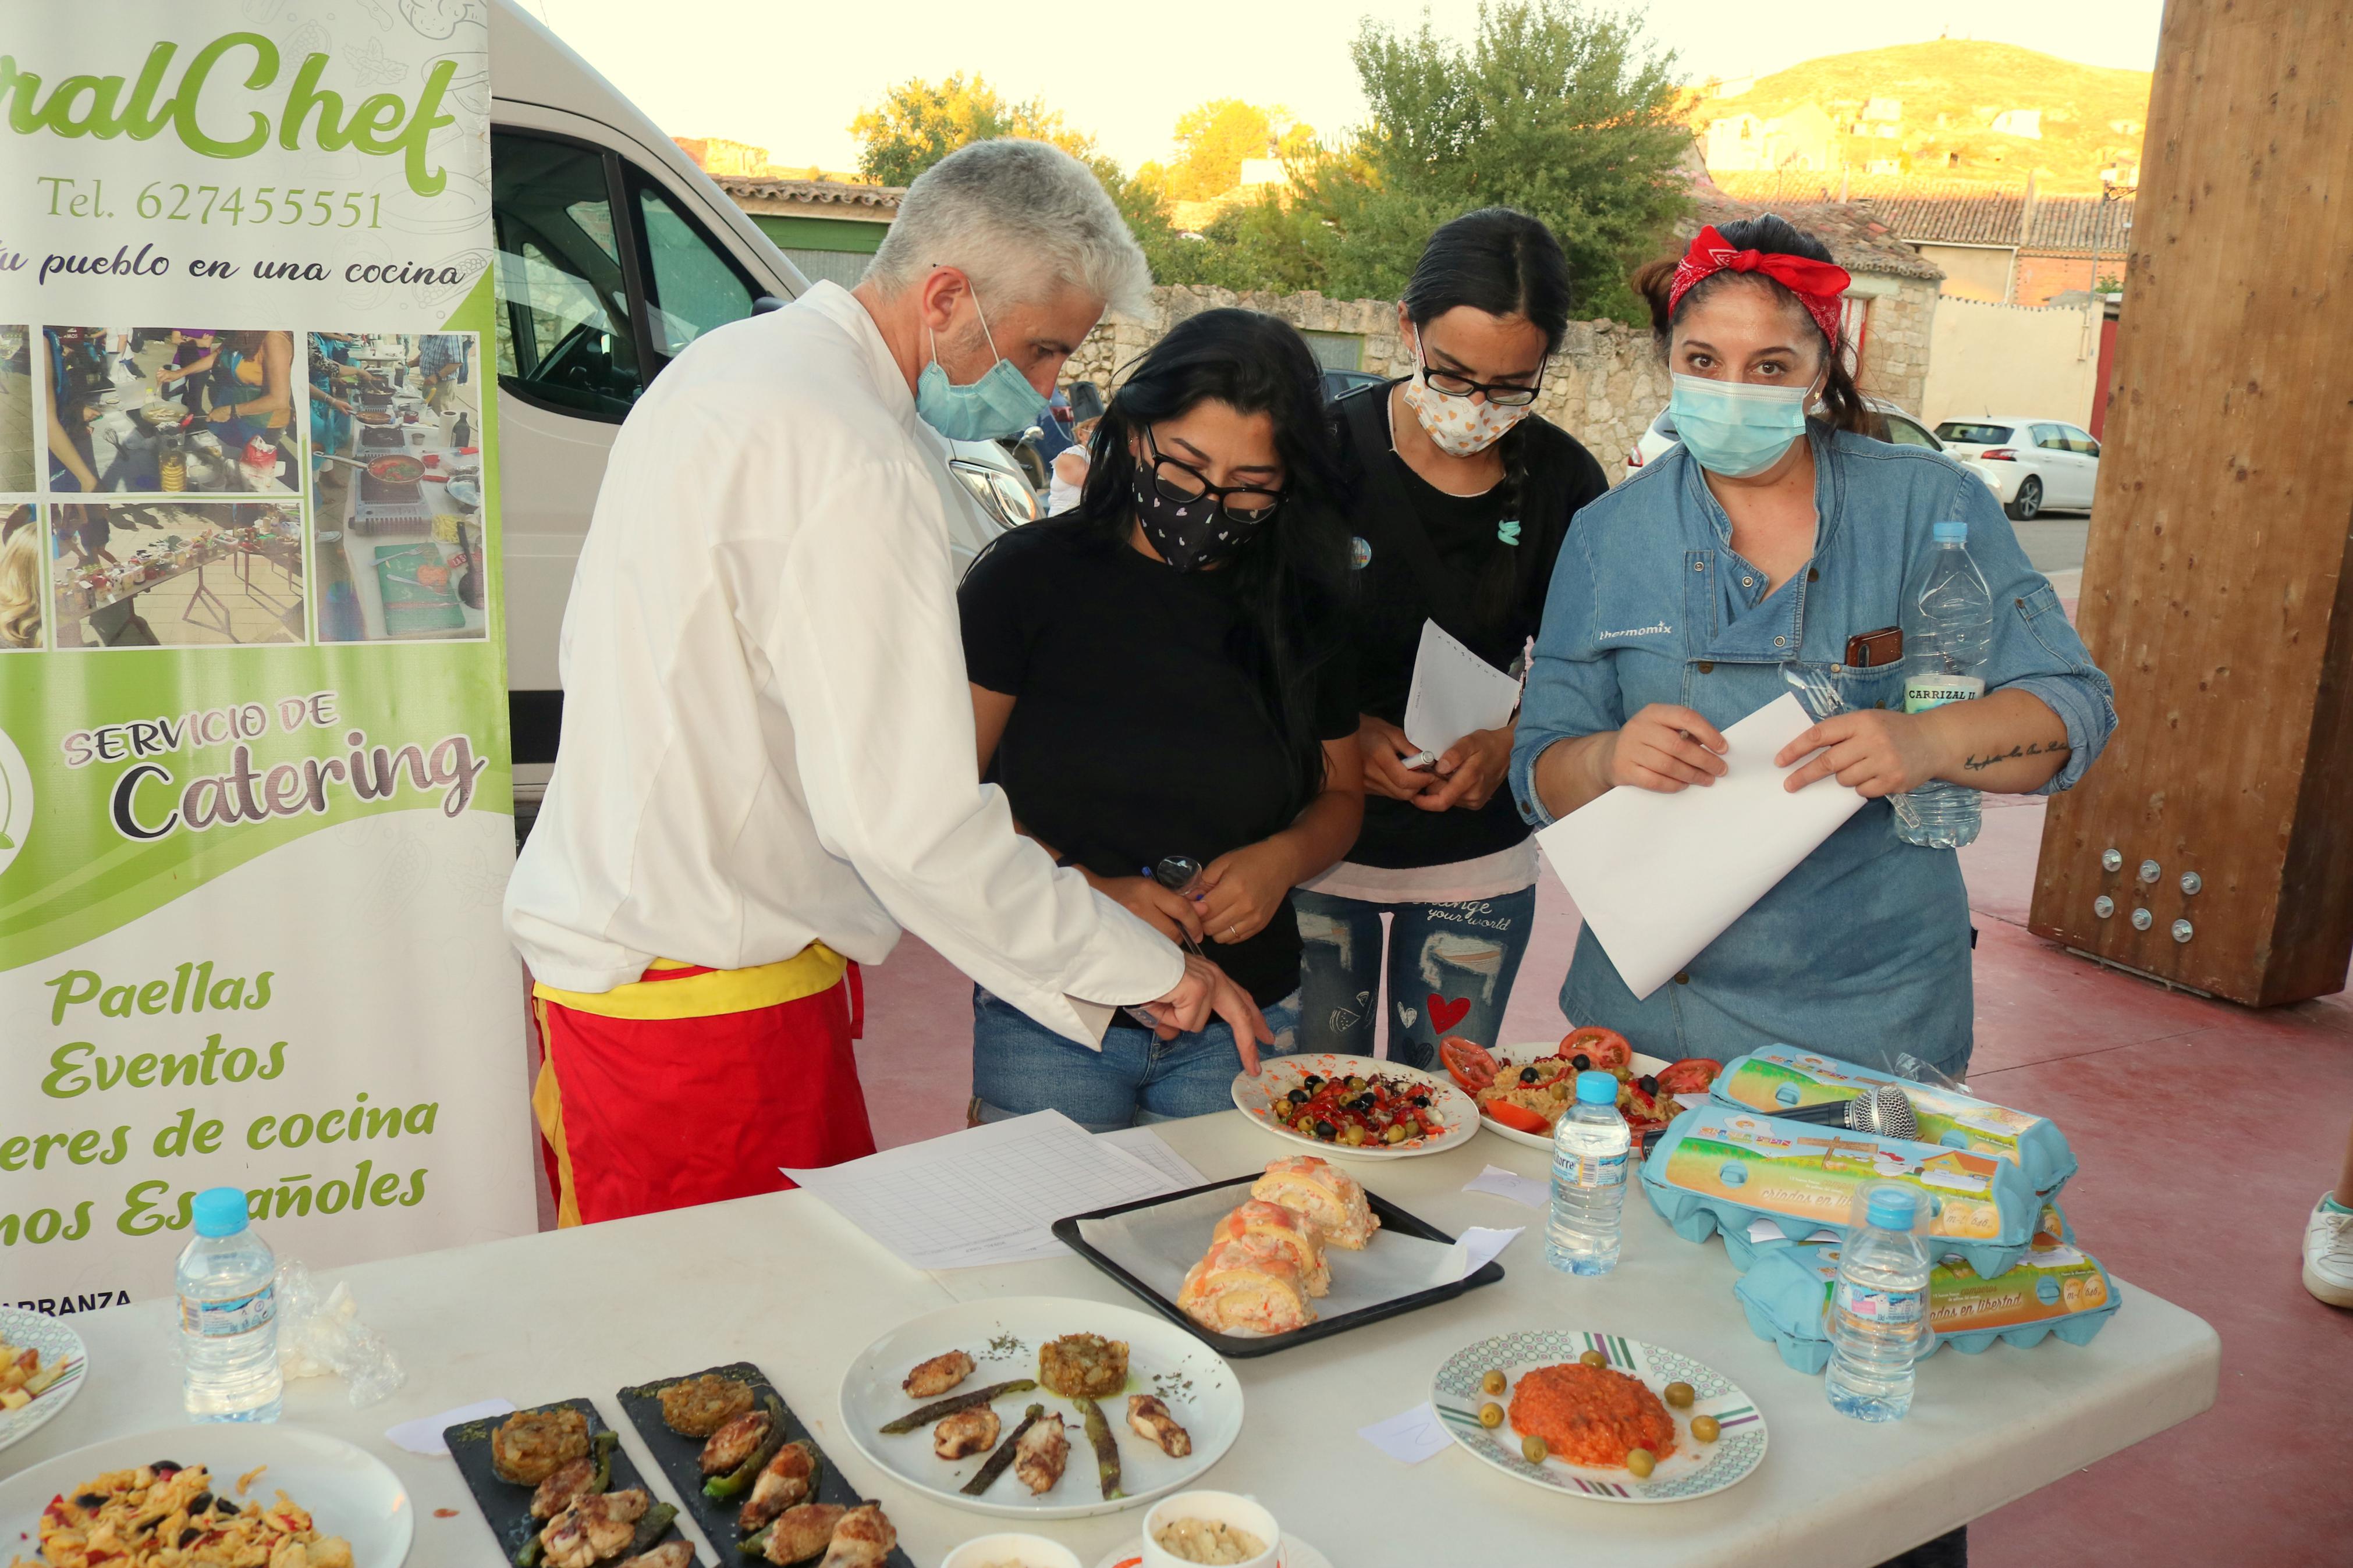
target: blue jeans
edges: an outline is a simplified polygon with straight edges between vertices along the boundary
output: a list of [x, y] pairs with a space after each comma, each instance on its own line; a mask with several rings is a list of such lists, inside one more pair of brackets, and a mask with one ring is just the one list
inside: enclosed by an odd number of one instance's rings
[[[1215, 1019], [1204, 1029], [1164, 1042], [1124, 1013], [1114, 1016], [1099, 1053], [1066, 1039], [977, 986], [974, 1005], [974, 1111], [978, 1121], [996, 1121], [1051, 1108], [1094, 1131], [1204, 1114], [1232, 1108], [1231, 1083], [1240, 1069], [1240, 1054], [1229, 1026]], [[1275, 1044], [1261, 1047], [1261, 1058], [1294, 1052], [1300, 1002], [1296, 994], [1261, 1009]]]
[[[1377, 903], [1298, 889], [1293, 900], [1304, 942], [1301, 995], [1300, 1049], [1372, 1057], [1376, 1034], [1373, 1008], [1386, 956], [1389, 1013], [1388, 1058], [1428, 1070], [1439, 1067], [1438, 1042], [1455, 1035], [1493, 1048], [1534, 924], [1536, 890], [1532, 887], [1512, 894], [1456, 903]], [[1380, 916], [1392, 916], [1384, 954]]]

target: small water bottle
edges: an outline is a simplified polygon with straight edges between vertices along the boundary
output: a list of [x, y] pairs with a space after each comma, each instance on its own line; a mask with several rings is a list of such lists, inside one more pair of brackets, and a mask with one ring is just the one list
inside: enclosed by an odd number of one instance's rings
[[[1915, 714], [1951, 701], [1971, 700], [1983, 695], [1985, 682], [1978, 672], [1988, 656], [1994, 617], [1989, 590], [1967, 551], [1967, 521], [1955, 520], [1933, 524], [1934, 551], [1928, 580], [1905, 630], [1905, 711]], [[1981, 826], [1981, 795], [1976, 788], [1933, 779], [1911, 792], [1892, 796], [1898, 837], [1906, 843], [1938, 848], [1957, 848], [1973, 842]]]
[[1840, 1414], [1873, 1423], [1900, 1419], [1907, 1413], [1914, 1394], [1915, 1362], [1931, 1342], [1926, 1300], [1931, 1260], [1914, 1229], [1918, 1213], [1919, 1194], [1891, 1184], [1869, 1189], [1863, 1224], [1854, 1228], [1841, 1248], [1837, 1279], [1826, 1309], [1831, 1355], [1825, 1382], [1829, 1402]]
[[283, 1384], [278, 1359], [274, 1256], [269, 1245], [248, 1226], [246, 1192], [226, 1185], [201, 1192], [193, 1201], [194, 1237], [181, 1254], [175, 1271], [183, 1332], [185, 1410], [190, 1420], [203, 1422], [268, 1422], [279, 1419]]
[[1585, 1277], [1607, 1273], [1618, 1264], [1630, 1141], [1630, 1130], [1616, 1107], [1619, 1082], [1609, 1071], [1588, 1070], [1577, 1074], [1575, 1102], [1557, 1122], [1554, 1142], [1552, 1208], [1547, 1232], [1547, 1259], [1556, 1269]]

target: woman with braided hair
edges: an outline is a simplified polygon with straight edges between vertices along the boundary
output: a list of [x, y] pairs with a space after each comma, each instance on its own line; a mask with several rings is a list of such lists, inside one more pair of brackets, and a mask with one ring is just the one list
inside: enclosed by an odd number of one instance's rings
[[1399, 334], [1414, 363], [1409, 376], [1347, 394], [1335, 405], [1352, 496], [1355, 636], [1366, 804], [1364, 827], [1347, 858], [1293, 895], [1304, 944], [1300, 1037], [1305, 1049], [1373, 1055], [1376, 1001], [1387, 966], [1390, 1058], [1428, 1068], [1450, 1035], [1492, 1048], [1534, 921], [1536, 848], [1506, 786], [1511, 724], [1469, 735], [1428, 763], [1401, 727], [1425, 621], [1432, 621], [1500, 671], [1516, 673], [1544, 613], [1546, 586], [1574, 513], [1609, 489], [1602, 468], [1577, 440], [1533, 411], [1550, 356], [1559, 349], [1573, 302], [1569, 271], [1555, 237], [1536, 218], [1492, 207], [1454, 218], [1431, 235], [1399, 304]]

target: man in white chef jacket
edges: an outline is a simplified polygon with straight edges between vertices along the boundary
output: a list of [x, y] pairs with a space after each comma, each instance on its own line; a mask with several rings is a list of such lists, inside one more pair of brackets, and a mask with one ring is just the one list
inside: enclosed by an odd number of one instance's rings
[[1074, 1040], [1094, 1044], [1112, 1007], [1145, 1005], [1170, 1033], [1223, 1017], [1241, 1042], [1270, 1038], [1249, 996], [1018, 837], [1000, 791], [979, 784], [949, 544], [951, 509], [965, 504], [943, 440], [1014, 435], [1038, 417], [1060, 368], [1110, 304], [1135, 305], [1149, 283], [1145, 260], [1094, 176], [1073, 158], [1036, 142], [997, 141], [964, 148], [914, 182], [866, 277], [854, 291], [821, 282], [788, 308], [717, 329], [696, 342], [648, 388], [620, 429], [577, 570], [561, 637], [565, 721], [555, 773], [504, 902], [506, 928], [532, 971], [546, 1061], [533, 1096], [562, 1224], [592, 1222], [789, 1186], [777, 1167], [818, 1167], [873, 1151], [852, 1053], [859, 974], [911, 929], [984, 986]]

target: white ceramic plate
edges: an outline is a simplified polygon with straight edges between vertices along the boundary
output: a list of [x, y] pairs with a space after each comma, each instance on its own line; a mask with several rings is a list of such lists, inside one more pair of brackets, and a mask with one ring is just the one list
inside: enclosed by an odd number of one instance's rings
[[318, 1531], [350, 1542], [355, 1568], [397, 1568], [407, 1557], [414, 1531], [414, 1509], [403, 1485], [385, 1465], [344, 1440], [284, 1425], [223, 1423], [171, 1427], [100, 1442], [54, 1458], [0, 1481], [0, 1542], [21, 1552], [37, 1550], [40, 1513], [51, 1499], [101, 1474], [167, 1459], [185, 1465], [205, 1464], [217, 1486], [233, 1489], [236, 1478], [266, 1464], [244, 1500], [269, 1504], [279, 1490], [311, 1513]]
[[[1461, 1446], [1484, 1462], [1526, 1482], [1557, 1491], [1620, 1503], [1655, 1503], [1685, 1500], [1719, 1491], [1747, 1477], [1761, 1463], [1767, 1444], [1765, 1418], [1744, 1391], [1710, 1367], [1676, 1352], [1617, 1336], [1585, 1331], [1545, 1330], [1504, 1334], [1467, 1346], [1449, 1359], [1432, 1378], [1432, 1399], [1440, 1417]], [[1573, 1466], [1553, 1457], [1531, 1465], [1508, 1422], [1492, 1431], [1481, 1426], [1477, 1411], [1492, 1399], [1508, 1409], [1512, 1390], [1524, 1373], [1544, 1366], [1573, 1362], [1588, 1351], [1599, 1351], [1615, 1369], [1638, 1376], [1656, 1394], [1676, 1380], [1692, 1384], [1697, 1397], [1690, 1410], [1668, 1409], [1676, 1427], [1675, 1451], [1660, 1462], [1649, 1479], [1637, 1479], [1625, 1468]], [[1722, 1425], [1718, 1441], [1704, 1445], [1691, 1435], [1690, 1417], [1711, 1415]], [[1503, 1396], [1483, 1394], [1481, 1380], [1490, 1369], [1503, 1371], [1510, 1384]]]
[[[1532, 1060], [1554, 1058], [1557, 1046], [1540, 1043], [1500, 1047], [1493, 1053], [1504, 1073], [1514, 1072]], [[1549, 1134], [1538, 1134], [1507, 1127], [1481, 1112], [1480, 1123], [1486, 1131], [1507, 1141], [1549, 1151], [1554, 1145]], [[1659, 1072], [1670, 1064], [1664, 1059], [1637, 1052], [1630, 1060], [1636, 1074]]]
[[[1261, 1076], [1237, 1075], [1230, 1089], [1235, 1105], [1259, 1127], [1303, 1152], [1340, 1159], [1388, 1160], [1429, 1154], [1457, 1147], [1473, 1137], [1482, 1122], [1474, 1101], [1445, 1077], [1380, 1059], [1364, 1057], [1311, 1053], [1263, 1059]], [[1381, 1075], [1409, 1080], [1430, 1089], [1432, 1108], [1444, 1126], [1442, 1132], [1398, 1143], [1351, 1147], [1304, 1136], [1273, 1121], [1271, 1109], [1312, 1073], [1324, 1078]]]
[[37, 1352], [45, 1371], [58, 1357], [67, 1362], [67, 1371], [40, 1395], [20, 1409], [0, 1412], [0, 1451], [23, 1439], [58, 1415], [79, 1393], [87, 1370], [87, 1351], [78, 1333], [62, 1320], [13, 1307], [0, 1306], [0, 1342], [21, 1351], [28, 1346]]
[[[1333, 1568], [1331, 1562], [1323, 1552], [1296, 1536], [1286, 1532], [1282, 1538], [1277, 1556], [1277, 1568]], [[1141, 1537], [1122, 1545], [1102, 1558], [1095, 1568], [1139, 1568], [1143, 1562]]]
[[[963, 1303], [911, 1320], [872, 1343], [853, 1361], [841, 1387], [841, 1415], [853, 1442], [892, 1477], [937, 1500], [981, 1512], [1022, 1520], [1080, 1518], [1129, 1509], [1196, 1483], [1231, 1446], [1242, 1425], [1243, 1397], [1240, 1383], [1225, 1360], [1185, 1330], [1140, 1310], [1081, 1300], [1033, 1297]], [[1127, 1390], [1101, 1403], [1119, 1445], [1124, 1496], [1107, 1501], [1101, 1497], [1096, 1464], [1077, 1405], [1043, 1388], [1002, 1396], [994, 1405], [1008, 1436], [1032, 1402], [1061, 1415], [1071, 1447], [1064, 1476], [1048, 1493], [1035, 1497], [1008, 1469], [983, 1498], [967, 1497], [958, 1489], [985, 1462], [986, 1453], [950, 1463], [934, 1456], [929, 1425], [904, 1435], [884, 1436], [879, 1428], [923, 1404], [902, 1393], [902, 1381], [917, 1363], [952, 1350], [966, 1351], [978, 1365], [957, 1392], [1018, 1378], [1037, 1378], [1039, 1348], [1050, 1339], [1081, 1331], [1127, 1342], [1131, 1350]], [[1125, 1397], [1128, 1393], [1156, 1393], [1191, 1437], [1192, 1452], [1183, 1459], [1171, 1458], [1127, 1426]]]

